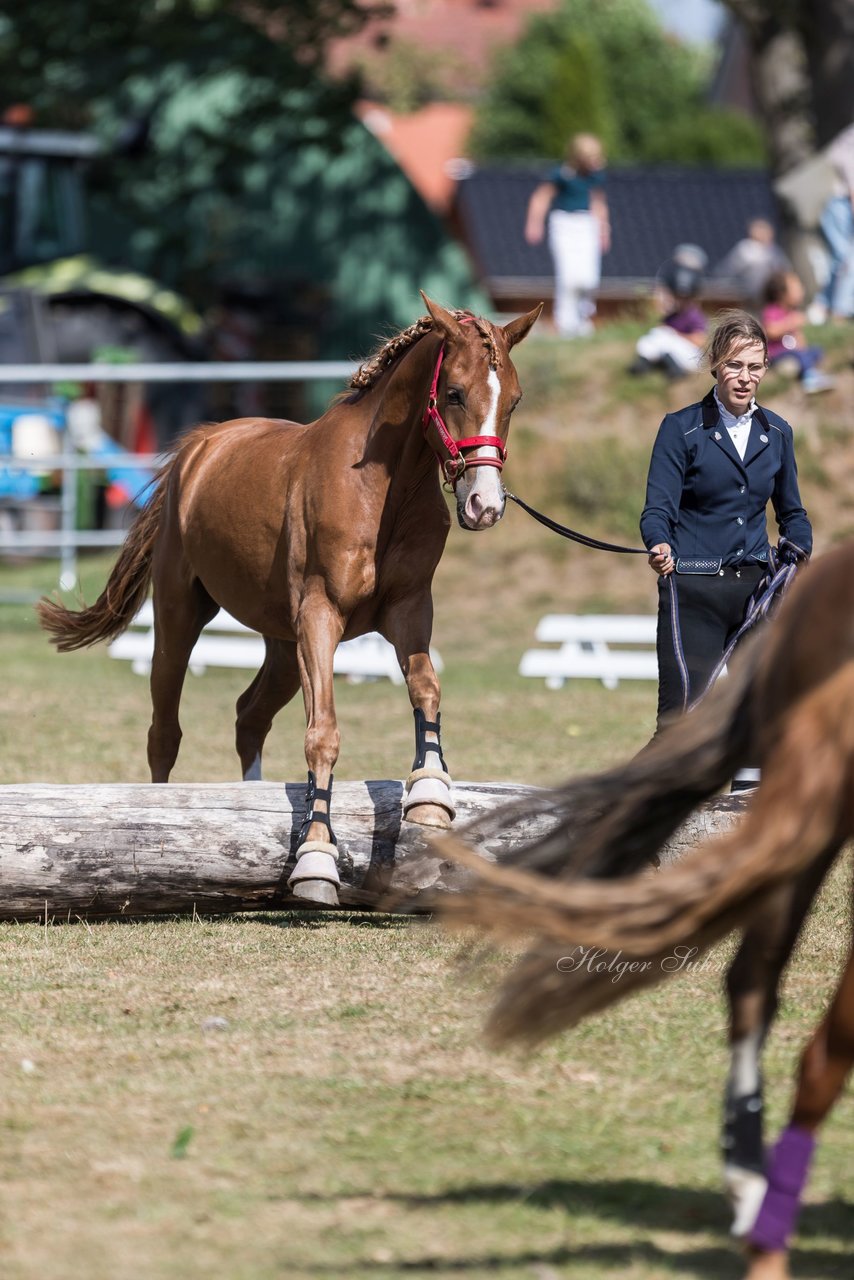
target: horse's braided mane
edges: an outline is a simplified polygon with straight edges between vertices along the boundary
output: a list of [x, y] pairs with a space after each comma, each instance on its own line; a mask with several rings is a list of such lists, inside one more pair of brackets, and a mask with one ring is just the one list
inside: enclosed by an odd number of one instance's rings
[[[359, 394], [368, 390], [391, 368], [412, 345], [435, 327], [431, 316], [421, 317], [401, 332], [384, 342], [359, 368], [350, 380], [348, 387], [355, 396], [345, 396], [349, 400], [355, 399]], [[486, 321], [469, 311], [457, 309], [451, 312], [455, 319], [472, 324], [481, 336], [492, 369], [500, 367], [501, 359], [491, 326]]]

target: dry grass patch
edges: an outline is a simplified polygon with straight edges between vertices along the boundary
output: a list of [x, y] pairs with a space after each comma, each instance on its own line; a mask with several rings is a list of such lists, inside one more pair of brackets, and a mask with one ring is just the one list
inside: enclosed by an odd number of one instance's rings
[[[387, 918], [306, 919], [296, 914], [67, 927], [0, 927], [0, 987], [8, 1014], [0, 1034], [4, 1277], [106, 1280], [133, 1273], [157, 1280], [188, 1275], [249, 1278], [432, 1275], [603, 1277], [726, 1277], [738, 1272], [718, 1185], [715, 1145], [725, 1060], [719, 950], [705, 969], [622, 1007], [532, 1056], [490, 1054], [479, 1037], [488, 991], [508, 960], [498, 955], [472, 971], [463, 942], [430, 923]], [[772, 1124], [783, 1119], [797, 1051], [826, 997], [846, 942], [848, 870], [840, 868], [806, 937], [768, 1057]], [[830, 1278], [849, 1275], [845, 1256], [854, 1152], [852, 1100], [844, 1101], [826, 1130], [804, 1220], [802, 1273]]]

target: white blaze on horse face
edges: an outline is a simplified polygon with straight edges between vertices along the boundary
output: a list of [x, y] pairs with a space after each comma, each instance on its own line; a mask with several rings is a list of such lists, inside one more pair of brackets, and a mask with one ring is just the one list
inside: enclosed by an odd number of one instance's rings
[[[492, 527], [503, 515], [505, 503], [504, 493], [499, 468], [491, 465], [481, 466], [474, 465], [467, 468], [456, 487], [457, 505], [463, 521], [471, 530]], [[476, 434], [496, 437], [498, 428], [498, 411], [501, 395], [501, 384], [497, 371], [490, 368], [487, 379], [490, 395], [490, 401], [484, 420]], [[498, 448], [494, 446], [481, 446], [474, 451], [474, 457], [496, 458], [500, 457]]]

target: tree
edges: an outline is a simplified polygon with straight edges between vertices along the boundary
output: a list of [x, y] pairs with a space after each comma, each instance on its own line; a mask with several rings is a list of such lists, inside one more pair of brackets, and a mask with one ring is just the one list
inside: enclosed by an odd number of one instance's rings
[[[808, 192], [814, 191], [815, 181], [806, 162], [852, 122], [852, 85], [854, 81], [854, 4], [849, 0], [722, 0], [730, 12], [743, 27], [749, 44], [751, 79], [755, 100], [766, 131], [772, 173], [779, 178], [790, 174], [788, 181]], [[781, 185], [779, 205], [783, 244], [804, 281], [814, 283], [814, 229], [809, 225], [821, 203], [810, 194], [811, 216], [793, 195], [793, 187], [783, 196]]]
[[105, 145], [105, 159], [92, 170], [90, 185], [96, 204], [99, 191], [109, 205], [117, 236], [148, 223], [147, 234], [136, 233], [133, 264], [187, 288], [167, 260], [187, 253], [179, 227], [181, 207], [203, 203], [210, 193], [236, 194], [243, 180], [242, 168], [252, 163], [259, 131], [273, 133], [284, 156], [321, 139], [333, 152], [349, 122], [358, 86], [356, 79], [329, 82], [320, 75], [328, 40], [353, 30], [388, 6], [375, 0], [169, 0], [142, 0], [136, 5], [115, 4], [115, 0], [0, 0], [0, 80], [6, 105], [23, 101], [32, 108], [37, 126], [93, 130]]
[[535, 23], [527, 39], [499, 54], [495, 77], [477, 114], [470, 144], [473, 154], [482, 158], [562, 156], [568, 137], [567, 121], [573, 121], [572, 130], [598, 134], [609, 149], [614, 141], [615, 121], [604, 88], [604, 74], [597, 45], [582, 34], [567, 33], [561, 41], [554, 40], [551, 22]]
[[[92, 211], [100, 253], [149, 273], [189, 293], [199, 305], [209, 302], [215, 290], [204, 286], [212, 277], [224, 228], [223, 199], [238, 201], [264, 141], [275, 145], [284, 164], [302, 147], [322, 143], [333, 153], [352, 119], [351, 106], [359, 88], [356, 79], [329, 83], [320, 73], [329, 39], [353, 30], [388, 6], [375, 0], [215, 0], [143, 0], [129, 7], [110, 0], [0, 0], [0, 75], [5, 103], [25, 102], [32, 108], [37, 126], [94, 131], [105, 146], [104, 158], [88, 174]], [[186, 215], [217, 203], [206, 244], [199, 242], [197, 217], [195, 238], [188, 243]]]
[[[101, 123], [103, 117], [139, 101], [141, 86], [150, 85], [147, 96], [155, 102], [175, 79], [190, 76], [200, 79], [225, 70], [243, 69], [259, 76], [262, 81], [276, 80], [280, 92], [312, 86], [322, 69], [327, 45], [332, 38], [358, 30], [369, 18], [389, 11], [385, 0], [251, 0], [141, 0], [135, 5], [116, 4], [114, 0], [0, 0], [0, 76], [6, 103], [25, 101], [34, 108], [39, 123], [80, 128]], [[257, 94], [245, 105], [250, 113], [257, 111]]]
[[498, 57], [493, 81], [479, 108], [472, 138], [472, 151], [481, 158], [538, 157], [562, 154], [568, 135], [581, 130], [601, 135], [610, 159], [625, 163], [697, 162], [756, 163], [763, 158], [762, 136], [746, 116], [709, 109], [704, 100], [708, 66], [705, 55], [667, 36], [645, 0], [564, 0], [555, 12], [534, 17], [517, 45]]
[[387, 8], [375, 0], [139, 0], [134, 6], [110, 0], [0, 0], [0, 72], [6, 104], [28, 101], [40, 126], [93, 129], [105, 143], [105, 155], [89, 172], [91, 242], [101, 264], [133, 268], [181, 292], [206, 314], [236, 298], [251, 316], [257, 353], [270, 357], [287, 351], [343, 358], [365, 353], [387, 327], [408, 325], [421, 307], [419, 287], [464, 307], [486, 305], [473, 281], [470, 264], [379, 142], [355, 117], [351, 108], [359, 86], [355, 77], [331, 83], [323, 74], [326, 43]]
[[852, 85], [854, 81], [854, 6], [850, 0], [722, 0], [732, 15], [744, 26], [751, 52], [752, 82], [757, 106], [767, 131], [772, 168], [781, 175], [831, 141], [852, 119]]

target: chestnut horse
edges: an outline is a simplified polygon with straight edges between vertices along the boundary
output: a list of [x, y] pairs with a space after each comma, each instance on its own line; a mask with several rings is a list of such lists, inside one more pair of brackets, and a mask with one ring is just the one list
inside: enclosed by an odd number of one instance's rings
[[[804, 1051], [790, 1123], [770, 1155], [762, 1145], [760, 1053], [776, 1009], [779, 980], [822, 880], [854, 830], [854, 546], [847, 544], [804, 569], [772, 622], [745, 645], [730, 674], [700, 706], [668, 727], [649, 749], [624, 766], [487, 818], [505, 828], [538, 810], [553, 817], [550, 833], [530, 843], [522, 838], [512, 866], [492, 866], [451, 836], [440, 840], [441, 853], [464, 862], [476, 874], [475, 892], [446, 906], [448, 914], [510, 936], [533, 933], [539, 940], [508, 978], [490, 1021], [494, 1038], [544, 1039], [636, 990], [661, 981], [672, 971], [673, 947], [697, 948], [697, 955], [738, 926], [745, 934], [728, 975], [732, 1052], [724, 1134], [728, 1181], [737, 1212], [734, 1232], [747, 1238], [750, 1280], [778, 1280], [787, 1275], [787, 1251], [818, 1128], [839, 1095], [854, 1060], [854, 947], [850, 951], [830, 1008]], [[699, 801], [713, 794], [753, 756], [762, 766], [762, 779], [738, 825], [655, 875], [643, 867]], [[586, 964], [561, 973], [555, 963], [569, 945], [622, 953], [620, 977]]]
[[333, 658], [338, 642], [377, 629], [394, 645], [416, 719], [416, 758], [405, 789], [404, 816], [428, 826], [448, 826], [455, 812], [440, 743], [440, 686], [429, 655], [433, 610], [431, 583], [451, 525], [439, 472], [454, 491], [458, 521], [465, 530], [488, 530], [500, 520], [506, 503], [500, 475], [512, 413], [521, 396], [509, 351], [528, 334], [542, 307], [499, 327], [470, 313], [448, 311], [424, 297], [429, 314], [383, 345], [354, 375], [348, 392], [310, 426], [277, 420], [243, 419], [191, 430], [159, 474], [154, 496], [133, 524], [104, 591], [93, 606], [76, 612], [44, 599], [39, 606], [40, 621], [62, 652], [116, 637], [128, 627], [152, 585], [155, 639], [151, 673], [152, 720], [147, 741], [152, 782], [167, 782], [182, 739], [177, 711], [190, 655], [202, 629], [222, 607], [265, 638], [264, 664], [237, 702], [236, 743], [244, 780], [260, 780], [263, 745], [277, 712], [302, 688], [306, 714], [305, 755], [309, 773], [305, 820], [289, 885], [296, 896], [327, 905], [337, 905], [337, 846], [330, 819], [332, 776], [340, 745], [333, 695]]

